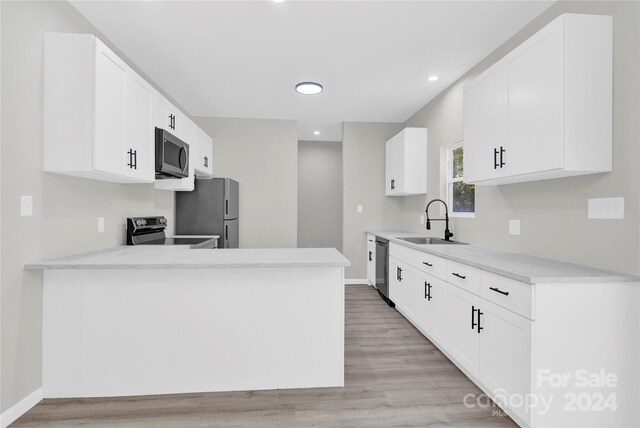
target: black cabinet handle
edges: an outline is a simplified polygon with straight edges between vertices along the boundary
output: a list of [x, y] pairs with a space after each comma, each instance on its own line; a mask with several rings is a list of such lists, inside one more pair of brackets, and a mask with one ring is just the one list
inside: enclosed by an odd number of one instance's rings
[[397, 268], [397, 279], [400, 283], [403, 280], [402, 275], [402, 268], [398, 267]]
[[475, 315], [476, 310], [475, 306], [472, 306], [471, 321], [471, 329], [473, 330], [476, 328]]
[[367, 240], [370, 242], [373, 242], [373, 240], [371, 239]]
[[369, 256], [368, 258], [370, 262], [371, 260], [372, 262], [372, 252], [370, 251], [368, 252]]
[[493, 153], [494, 159], [494, 169], [497, 169], [499, 166], [497, 158], [498, 154], [499, 153], [497, 148], [494, 148], [494, 155]]
[[507, 296], [509, 295], [509, 292], [506, 292], [494, 287], [489, 287], [489, 289], [493, 291], [501, 294]]
[[504, 146], [500, 146], [500, 168], [503, 168], [505, 165], [504, 159], [503, 159], [505, 151], [506, 150], [502, 147]]
[[206, 156], [204, 156], [204, 161], [203, 163], [204, 167], [208, 167], [208, 157]]
[[395, 179], [392, 179], [391, 182], [391, 188], [392, 190], [395, 189]]
[[483, 315], [483, 314], [480, 310], [480, 308], [477, 309], [478, 314], [477, 329], [477, 333], [479, 333], [485, 328], [481, 327], [481, 315]]
[[427, 299], [427, 301], [430, 301], [432, 297], [431, 296], [430, 289], [431, 291], [431, 285], [429, 282], [425, 281], [424, 283], [425, 287], [425, 299]]
[[466, 276], [461, 275], [457, 273], [452, 273], [452, 275], [462, 279], [466, 279]]
[[423, 264], [429, 267], [432, 267], [433, 265], [433, 264], [426, 262], [422, 262]]
[[129, 155], [129, 163], [126, 165], [131, 169], [137, 169], [137, 150], [129, 149], [130, 150], [126, 153]]

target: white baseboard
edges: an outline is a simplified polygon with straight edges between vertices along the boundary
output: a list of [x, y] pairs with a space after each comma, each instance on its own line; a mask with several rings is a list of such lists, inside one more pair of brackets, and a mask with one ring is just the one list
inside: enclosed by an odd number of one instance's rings
[[368, 285], [369, 283], [367, 279], [345, 279], [344, 281], [345, 285]]
[[39, 388], [8, 409], [0, 415], [0, 427], [5, 428], [7, 427], [21, 416], [31, 409], [43, 399], [43, 389]]

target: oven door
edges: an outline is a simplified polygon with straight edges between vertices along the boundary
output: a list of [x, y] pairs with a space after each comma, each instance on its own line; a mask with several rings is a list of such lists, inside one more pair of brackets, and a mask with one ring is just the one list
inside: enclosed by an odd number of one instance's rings
[[189, 159], [189, 145], [163, 129], [156, 128], [155, 137], [156, 135], [156, 178], [179, 178], [188, 177]]

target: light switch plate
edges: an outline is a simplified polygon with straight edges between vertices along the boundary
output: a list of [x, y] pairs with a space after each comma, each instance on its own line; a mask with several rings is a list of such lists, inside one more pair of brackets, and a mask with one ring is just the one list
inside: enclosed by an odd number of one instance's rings
[[33, 215], [33, 200], [32, 196], [24, 195], [22, 197], [21, 195], [20, 215], [29, 217]]
[[361, 205], [357, 205], [357, 213], [362, 213], [363, 211], [363, 206]]
[[624, 197], [614, 197], [612, 198], [606, 198], [588, 199], [588, 219], [624, 219]]
[[509, 223], [509, 234], [514, 235], [520, 235], [520, 220], [510, 220]]
[[104, 217], [98, 217], [98, 232], [104, 232], [105, 225], [104, 221]]

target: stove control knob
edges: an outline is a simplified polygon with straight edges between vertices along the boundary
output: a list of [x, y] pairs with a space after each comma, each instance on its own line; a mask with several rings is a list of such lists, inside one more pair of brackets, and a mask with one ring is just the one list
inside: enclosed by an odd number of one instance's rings
[[136, 220], [136, 222], [135, 222], [137, 226], [141, 226], [142, 224], [142, 220]]

